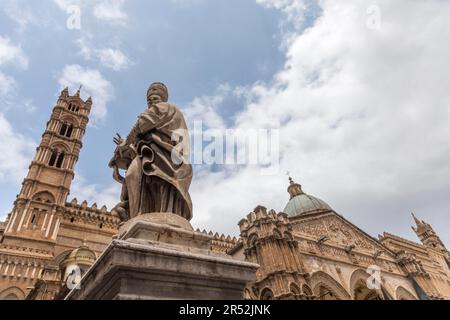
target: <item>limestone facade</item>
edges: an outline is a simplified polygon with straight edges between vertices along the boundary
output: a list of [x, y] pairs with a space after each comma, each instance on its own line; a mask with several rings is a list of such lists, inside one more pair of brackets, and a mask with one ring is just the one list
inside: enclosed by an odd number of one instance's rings
[[415, 243], [387, 233], [377, 239], [372, 237], [337, 213], [323, 201], [304, 193], [301, 186], [292, 181], [288, 189], [291, 198], [283, 213], [277, 213], [260, 206], [239, 223], [241, 232], [241, 240], [231, 253], [261, 265], [255, 282], [247, 286], [246, 295], [249, 299], [312, 299], [335, 300], [385, 300], [450, 299], [450, 285], [449, 252], [429, 224], [415, 218], [417, 228], [413, 228], [423, 244]]

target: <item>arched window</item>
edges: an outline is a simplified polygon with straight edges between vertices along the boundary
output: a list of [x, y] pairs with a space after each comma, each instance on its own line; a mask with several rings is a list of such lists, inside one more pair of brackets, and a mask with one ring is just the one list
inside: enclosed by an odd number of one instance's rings
[[45, 192], [40, 192], [34, 195], [32, 199], [35, 201], [46, 203], [53, 203], [55, 202], [54, 197], [50, 192], [44, 191]]
[[68, 108], [70, 112], [71, 111], [74, 112], [78, 112], [79, 110], [79, 108], [76, 104], [70, 103]]
[[56, 163], [56, 167], [58, 168], [62, 168], [63, 163], [65, 156], [64, 152], [63, 152], [61, 153], [60, 153]]
[[68, 127], [67, 131], [65, 135], [66, 137], [71, 138], [73, 130], [73, 126], [71, 123]]
[[68, 127], [67, 123], [63, 123], [60, 129], [60, 130], [59, 134], [64, 136], [64, 134], [65, 136], [68, 129]]
[[64, 122], [61, 127], [59, 133], [61, 135], [70, 138], [72, 134], [74, 128], [73, 124], [67, 123], [68, 122]]
[[262, 292], [260, 296], [260, 300], [273, 300], [274, 296], [272, 291], [268, 288], [265, 288]]
[[57, 160], [58, 155], [58, 151], [53, 149], [52, 154], [49, 161], [49, 166], [55, 166], [55, 164]]

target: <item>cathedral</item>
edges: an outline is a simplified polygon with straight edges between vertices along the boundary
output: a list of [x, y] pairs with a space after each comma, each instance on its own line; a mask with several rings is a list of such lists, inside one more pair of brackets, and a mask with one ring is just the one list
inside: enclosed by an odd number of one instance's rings
[[[242, 299], [255, 300], [288, 299], [297, 300], [450, 300], [450, 254], [430, 224], [414, 216], [414, 231], [421, 242], [413, 242], [389, 233], [374, 238], [347, 220], [324, 201], [304, 192], [303, 187], [291, 178], [286, 193], [287, 205], [281, 213], [259, 206], [237, 223], [241, 237], [235, 238], [204, 230], [195, 232], [211, 237], [209, 251], [229, 254], [233, 259], [258, 264], [254, 281], [247, 283]], [[69, 284], [86, 273], [117, 236], [121, 221], [117, 212], [99, 204], [89, 204], [81, 199], [68, 199], [75, 166], [79, 157], [93, 102], [91, 98], [84, 101], [78, 92], [72, 96], [67, 87], [61, 93], [53, 110], [19, 193], [6, 220], [0, 223], [0, 300], [47, 300], [64, 299], [72, 288]]]

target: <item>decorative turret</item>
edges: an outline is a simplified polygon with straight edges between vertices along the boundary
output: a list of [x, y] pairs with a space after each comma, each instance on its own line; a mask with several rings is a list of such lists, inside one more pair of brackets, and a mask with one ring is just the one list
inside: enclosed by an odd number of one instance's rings
[[413, 212], [412, 215], [416, 224], [416, 228], [412, 227], [413, 231], [416, 233], [420, 240], [425, 246], [438, 250], [446, 255], [448, 252], [445, 246], [430, 224], [427, 223], [417, 218]]
[[303, 269], [301, 260], [301, 255], [298, 249], [298, 243], [294, 238], [292, 231], [292, 226], [286, 213], [277, 213], [273, 210], [268, 211], [265, 207], [259, 206], [244, 219], [242, 219], [239, 223], [245, 257], [248, 261], [260, 264], [261, 266], [257, 273], [257, 279], [255, 283], [250, 285], [247, 295], [253, 299], [311, 299], [312, 297], [306, 293], [311, 292], [307, 283]]
[[290, 184], [288, 188], [288, 192], [290, 195], [290, 199], [292, 199], [297, 196], [304, 194], [303, 190], [301, 185], [297, 183], [296, 184], [292, 178], [293, 177], [289, 177]]

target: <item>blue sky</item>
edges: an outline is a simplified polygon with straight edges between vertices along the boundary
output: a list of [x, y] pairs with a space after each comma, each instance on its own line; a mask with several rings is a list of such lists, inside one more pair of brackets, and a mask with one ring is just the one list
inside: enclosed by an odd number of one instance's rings
[[[450, 79], [442, 70], [449, 70], [448, 29], [445, 24], [450, 15], [449, 4], [437, 0], [424, 3], [399, 0], [393, 3], [384, 0], [374, 1], [252, 0], [147, 0], [65, 0], [21, 1], [0, 0], [0, 135], [0, 217], [9, 212], [61, 87], [68, 85], [73, 93], [81, 82], [84, 86], [83, 96], [92, 95], [95, 101], [92, 120], [86, 135], [71, 196], [110, 207], [118, 200], [118, 188], [107, 165], [113, 150], [112, 137], [117, 131], [125, 135], [146, 104], [145, 95], [148, 85], [154, 81], [164, 81], [169, 88], [172, 102], [178, 105], [191, 120], [203, 120], [208, 127], [243, 128], [275, 127], [280, 130], [281, 167], [276, 175], [263, 177], [255, 167], [225, 168], [197, 167], [191, 191], [194, 202], [194, 225], [233, 235], [237, 233], [237, 222], [259, 204], [281, 211], [288, 199], [286, 170], [304, 185], [305, 191], [324, 199], [337, 211], [373, 235], [388, 231], [413, 240], [410, 211], [432, 223], [449, 244], [450, 166], [448, 87]], [[81, 29], [71, 31], [66, 25], [71, 4], [81, 8]]]
[[[182, 108], [195, 98], [213, 92], [221, 85], [239, 86], [261, 81], [270, 81], [272, 75], [283, 65], [283, 54], [276, 39], [280, 37], [279, 24], [280, 12], [264, 8], [252, 1], [194, 1], [188, 5], [175, 1], [127, 1], [119, 7], [128, 18], [108, 21], [96, 18], [93, 13], [94, 6], [81, 2], [81, 30], [70, 30], [66, 28], [66, 21], [70, 16], [54, 1], [46, 1], [45, 5], [23, 1], [19, 3], [5, 1], [7, 8], [1, 13], [0, 26], [3, 36], [22, 49], [28, 60], [27, 68], [17, 68], [15, 64], [6, 65], [2, 71], [15, 79], [15, 89], [2, 100], [2, 111], [16, 132], [20, 132], [37, 143], [55, 102], [61, 86], [59, 82], [66, 66], [76, 65], [85, 70], [97, 70], [108, 84], [107, 114], [94, 118], [85, 138], [85, 146], [76, 170], [95, 184], [106, 184], [110, 182], [110, 170], [106, 165], [113, 149], [112, 138], [116, 131], [125, 135], [139, 113], [146, 108], [146, 89], [152, 81], [164, 81], [172, 93], [172, 101]], [[92, 51], [110, 48], [126, 55], [127, 61], [118, 71], [94, 57], [87, 58], [82, 52], [81, 43]], [[2, 186], [2, 212], [8, 212], [18, 188], [10, 188], [11, 181], [3, 181]], [[14, 12], [14, 8], [21, 5], [23, 9], [36, 15], [24, 26], [17, 22], [20, 18], [11, 14], [25, 14], [21, 12]], [[231, 103], [221, 113], [231, 117], [240, 107]], [[71, 79], [72, 94], [77, 87], [76, 79]], [[92, 89], [86, 87], [83, 93], [85, 99]]]

